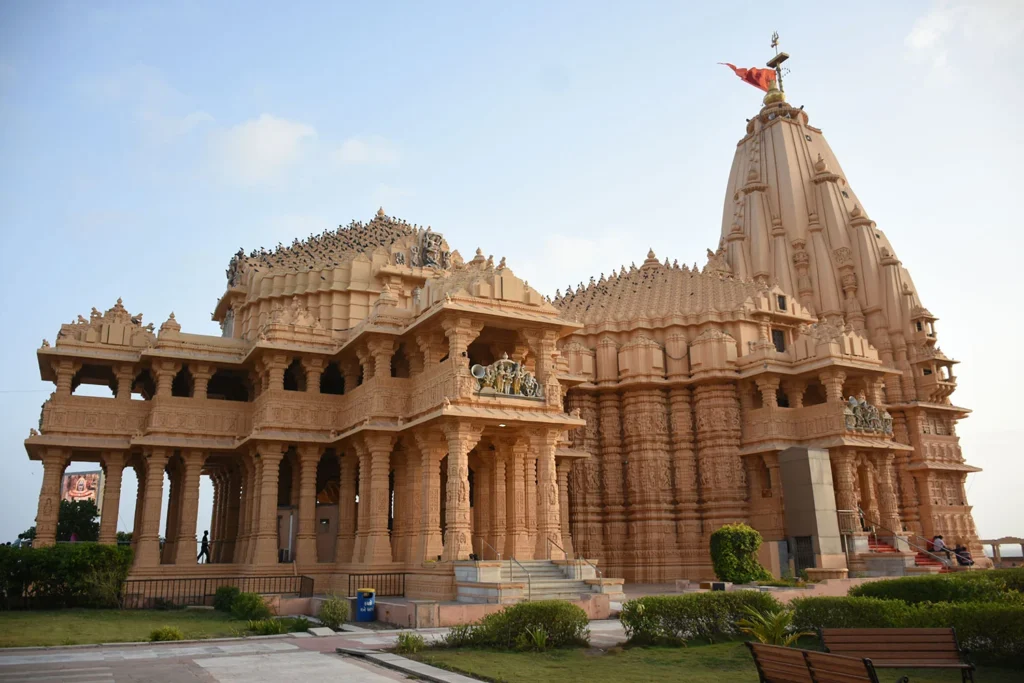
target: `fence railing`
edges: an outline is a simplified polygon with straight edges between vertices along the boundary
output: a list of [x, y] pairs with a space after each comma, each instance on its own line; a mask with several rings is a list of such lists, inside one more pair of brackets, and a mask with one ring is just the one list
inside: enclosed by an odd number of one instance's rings
[[349, 574], [348, 595], [353, 597], [358, 589], [371, 588], [375, 590], [376, 596], [404, 596], [405, 590], [405, 573], [375, 573], [371, 574]]
[[312, 597], [314, 580], [307, 576], [247, 576], [243, 577], [209, 577], [153, 579], [134, 579], [126, 581], [123, 594], [124, 608], [137, 609], [154, 607], [161, 603], [177, 605], [211, 605], [216, 590], [223, 586], [233, 586], [244, 592], [251, 592], [267, 595], [296, 595], [300, 597]]

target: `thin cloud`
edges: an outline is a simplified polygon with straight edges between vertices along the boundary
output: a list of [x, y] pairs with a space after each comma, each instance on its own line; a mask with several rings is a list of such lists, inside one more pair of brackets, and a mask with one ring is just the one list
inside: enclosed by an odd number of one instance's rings
[[350, 165], [369, 165], [378, 166], [393, 165], [399, 162], [400, 155], [397, 146], [391, 141], [379, 136], [357, 137], [349, 138], [342, 142], [337, 152], [337, 160], [343, 164]]
[[909, 56], [913, 61], [929, 63], [935, 68], [947, 67], [950, 62], [950, 51], [959, 48], [958, 42], [982, 45], [991, 52], [1015, 43], [1024, 32], [1024, 4], [1016, 0], [994, 0], [969, 2], [944, 0], [935, 3], [921, 16], [916, 20], [904, 40]]
[[264, 113], [257, 118], [242, 123], [214, 135], [211, 144], [213, 161], [223, 179], [233, 184], [248, 186], [273, 184], [281, 178], [285, 170], [301, 160], [309, 141], [315, 140], [317, 133], [314, 127], [304, 123], [292, 121]]

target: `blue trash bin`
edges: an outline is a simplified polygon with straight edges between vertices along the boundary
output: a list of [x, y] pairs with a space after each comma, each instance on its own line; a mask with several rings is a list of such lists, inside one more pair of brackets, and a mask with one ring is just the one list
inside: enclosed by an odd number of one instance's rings
[[371, 588], [361, 588], [357, 590], [357, 622], [370, 622], [375, 621], [375, 589]]

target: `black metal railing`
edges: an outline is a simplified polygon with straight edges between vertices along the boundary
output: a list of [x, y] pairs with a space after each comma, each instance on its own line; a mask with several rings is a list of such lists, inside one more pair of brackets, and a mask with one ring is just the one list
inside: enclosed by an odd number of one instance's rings
[[168, 606], [211, 605], [217, 589], [223, 586], [237, 587], [241, 592], [251, 592], [267, 595], [295, 595], [299, 597], [312, 597], [314, 578], [306, 576], [247, 576], [243, 577], [211, 577], [148, 579], [135, 579], [126, 581], [123, 593], [123, 604], [125, 608], [136, 609]]
[[377, 596], [404, 596], [405, 590], [405, 573], [377, 573], [375, 574], [349, 574], [348, 595], [353, 597], [358, 589], [371, 588], [375, 590]]

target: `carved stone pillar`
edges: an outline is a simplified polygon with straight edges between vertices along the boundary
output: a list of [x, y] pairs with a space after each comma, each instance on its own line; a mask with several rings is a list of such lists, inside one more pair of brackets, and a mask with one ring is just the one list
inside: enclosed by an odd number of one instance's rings
[[575, 553], [569, 519], [570, 515], [569, 490], [569, 477], [573, 464], [573, 459], [563, 458], [557, 462], [558, 496], [559, 515], [562, 543], [567, 555], [571, 558], [575, 557]]
[[370, 452], [361, 439], [355, 439], [352, 444], [358, 459], [357, 486], [358, 503], [356, 505], [356, 525], [352, 563], [364, 563], [366, 537], [369, 532], [371, 472]]
[[856, 494], [854, 488], [854, 482], [856, 474], [855, 467], [855, 457], [853, 452], [845, 449], [830, 449], [830, 456], [833, 468], [836, 503], [837, 509], [841, 511], [855, 511], [857, 507]]
[[172, 385], [174, 377], [180, 369], [181, 364], [173, 361], [159, 360], [152, 363], [152, 372], [156, 386], [156, 397], [170, 397], [172, 394]]
[[[362, 438], [369, 456], [369, 487], [367, 491], [369, 504], [368, 525], [363, 552], [363, 563], [368, 564], [390, 563], [393, 559], [388, 526], [390, 502], [389, 478], [391, 454], [396, 437], [389, 433], [365, 433]], [[360, 502], [362, 507], [363, 493], [364, 489], [360, 488]], [[361, 476], [360, 485], [366, 480]]]
[[270, 443], [257, 444], [257, 457], [260, 462], [260, 475], [259, 485], [260, 491], [259, 510], [257, 520], [258, 525], [255, 535], [255, 550], [253, 564], [265, 566], [276, 565], [278, 561], [278, 540], [277, 507], [280, 464], [283, 457], [282, 443]]
[[402, 445], [403, 449], [395, 448], [391, 455], [391, 464], [393, 483], [393, 508], [390, 538], [392, 553], [392, 562], [405, 562], [406, 542], [411, 531], [408, 522], [408, 508], [411, 496], [408, 478], [408, 460], [414, 459]]
[[468, 346], [476, 339], [483, 327], [483, 324], [466, 317], [448, 318], [442, 321], [442, 326], [449, 343], [449, 358], [453, 360], [458, 368], [465, 368], [468, 372]]
[[421, 524], [414, 561], [418, 563], [430, 560], [435, 560], [442, 555], [443, 547], [441, 535], [440, 503], [441, 499], [440, 474], [440, 465], [448, 450], [447, 440], [439, 432], [417, 432], [415, 436], [421, 459], [421, 509], [420, 520]]
[[782, 387], [786, 395], [790, 408], [804, 408], [803, 400], [807, 385], [806, 380], [788, 379], [782, 383]]
[[675, 554], [677, 543], [672, 505], [673, 495], [669, 450], [668, 408], [665, 393], [659, 389], [631, 389], [626, 392], [623, 401], [623, 430], [628, 461], [626, 468], [629, 532], [626, 544], [628, 559], [623, 570], [623, 576], [627, 581], [654, 583], [666, 580], [671, 572], [669, 567], [678, 563], [679, 559]]
[[701, 529], [698, 492], [697, 459], [694, 444], [694, 428], [692, 404], [692, 390], [688, 387], [672, 387], [669, 396], [669, 410], [674, 491], [676, 532], [679, 555], [685, 578], [700, 579]]
[[531, 451], [537, 456], [534, 460], [537, 469], [536, 508], [537, 529], [534, 555], [535, 559], [565, 559], [565, 553], [558, 546], [563, 547], [559, 514], [559, 503], [558, 480], [555, 455], [556, 445], [559, 435], [555, 429], [538, 429], [531, 432]]
[[191, 368], [194, 383], [193, 394], [193, 398], [200, 399], [206, 399], [208, 396], [208, 384], [214, 373], [214, 368], [207, 364], [198, 364]]
[[765, 540], [785, 540], [784, 498], [778, 453], [764, 453], [763, 459], [769, 475], [771, 492], [771, 499], [769, 523], [765, 535]]
[[819, 373], [819, 378], [826, 390], [827, 402], [840, 403], [844, 401], [843, 391], [843, 387], [846, 377], [845, 372], [838, 370], [826, 370]]
[[860, 482], [861, 506], [865, 513], [867, 525], [872, 527], [881, 523], [881, 518], [878, 498], [877, 481], [875, 468], [869, 457], [863, 455], [858, 457]]
[[444, 425], [444, 432], [448, 442], [448, 470], [446, 500], [446, 518], [443, 557], [444, 561], [467, 560], [472, 549], [471, 541], [468, 469], [468, 453], [479, 441], [481, 429], [466, 422], [454, 422]]
[[254, 457], [250, 452], [240, 456], [240, 498], [238, 524], [238, 531], [234, 556], [234, 561], [238, 563], [251, 563], [251, 537], [253, 529], [252, 516], [257, 497], [256, 488], [257, 463]]
[[374, 377], [375, 371], [375, 361], [368, 348], [356, 348], [356, 353], [362, 373], [362, 378], [363, 382], [368, 381]]
[[357, 518], [357, 505], [355, 500], [357, 477], [357, 457], [353, 452], [346, 453], [338, 452], [339, 470], [339, 497], [338, 528], [336, 537], [334, 558], [336, 564], [345, 564], [356, 562], [354, 555]]
[[400, 503], [402, 516], [405, 521], [406, 532], [401, 555], [403, 561], [410, 564], [421, 564], [424, 558], [417, 556], [422, 528], [420, 517], [423, 506], [423, 488], [422, 484], [423, 472], [423, 462], [421, 453], [411, 444], [407, 444], [406, 448], [405, 469], [406, 495]]
[[622, 570], [625, 544], [628, 537], [625, 508], [625, 494], [623, 477], [622, 436], [619, 394], [613, 392], [599, 393], [599, 410], [601, 466], [604, 489], [605, 517], [603, 546], [604, 546], [607, 571], [605, 576], [622, 576]]
[[123, 467], [124, 469], [125, 453], [117, 451], [108, 451], [103, 454], [104, 485], [103, 500], [98, 541], [102, 544], [116, 544], [117, 540], [116, 536]]
[[378, 377], [391, 377], [391, 366], [392, 360], [395, 350], [395, 342], [393, 338], [389, 337], [372, 338], [368, 343], [369, 352], [372, 356], [374, 364], [374, 375]]
[[132, 385], [135, 375], [135, 368], [131, 365], [120, 365], [116, 367], [115, 373], [117, 385], [116, 396], [117, 399], [126, 401], [131, 399]]
[[138, 541], [135, 562], [137, 567], [155, 567], [160, 563], [159, 530], [163, 497], [163, 480], [169, 454], [165, 449], [152, 449], [144, 453], [145, 467], [145, 493]]
[[181, 486], [180, 503], [176, 544], [175, 564], [184, 566], [196, 564], [197, 548], [197, 520], [199, 500], [200, 474], [206, 459], [206, 453], [196, 450], [182, 453], [183, 463], [181, 479]]
[[219, 470], [210, 472], [210, 479], [213, 490], [213, 502], [211, 516], [208, 529], [210, 534], [209, 539], [209, 563], [220, 563], [224, 541], [224, 531], [226, 511], [226, 489], [225, 474]]
[[44, 547], [54, 545], [56, 541], [56, 533], [59, 515], [61, 487], [64, 471], [69, 463], [70, 453], [64, 449], [54, 448], [48, 448], [42, 457], [43, 475], [38, 504], [36, 520], [36, 536], [33, 542], [33, 547]]
[[298, 527], [296, 537], [296, 564], [312, 564], [317, 562], [316, 500], [317, 470], [321, 454], [321, 447], [316, 444], [305, 444], [298, 447], [299, 474], [297, 478], [299, 482], [298, 507]]
[[239, 530], [239, 520], [241, 504], [241, 481], [242, 477], [240, 468], [232, 466], [224, 476], [225, 484], [224, 494], [225, 500], [225, 518], [223, 540], [219, 554], [218, 561], [224, 563], [232, 563], [237, 561], [235, 555]]
[[778, 408], [777, 394], [781, 381], [779, 377], [771, 376], [758, 376], [755, 381], [758, 389], [761, 394], [764, 407]]
[[69, 359], [63, 359], [51, 363], [51, 367], [56, 376], [56, 395], [63, 396], [71, 395], [73, 390], [72, 386], [75, 375], [82, 365]]
[[167, 510], [164, 533], [165, 540], [161, 552], [161, 564], [171, 564], [175, 562], [179, 527], [178, 523], [181, 510], [181, 502], [183, 487], [183, 465], [181, 459], [171, 457], [166, 471], [168, 476], [169, 490], [167, 498]]
[[358, 386], [359, 382], [360, 368], [360, 363], [349, 360], [340, 362], [340, 368], [343, 375], [344, 387], [344, 393], [349, 393]]
[[321, 375], [326, 365], [325, 359], [318, 357], [307, 357], [302, 359], [302, 364], [306, 379], [306, 393], [315, 394], [320, 394], [320, 381]]
[[703, 513], [703, 529], [702, 556], [706, 556], [710, 534], [725, 524], [747, 520], [747, 484], [744, 470], [739, 454], [741, 433], [739, 404], [736, 385], [732, 383], [699, 385], [695, 391], [699, 476]]
[[490, 478], [487, 484], [490, 488], [490, 516], [491, 524], [488, 542], [492, 548], [491, 552], [500, 554], [504, 552], [507, 533], [506, 465], [507, 454], [505, 450], [501, 448], [500, 444], [496, 444], [496, 449], [490, 473]]
[[575, 390], [568, 393], [569, 409], [580, 409], [580, 415], [586, 422], [585, 426], [577, 429], [573, 438], [573, 445], [590, 453], [591, 457], [573, 463], [571, 473], [574, 494], [571, 511], [568, 507], [563, 509], [563, 529], [567, 523], [571, 526], [575, 552], [581, 557], [598, 558], [603, 557], [603, 503], [602, 498], [597, 399], [592, 393]]
[[525, 462], [529, 448], [525, 438], [514, 438], [504, 442], [500, 446], [506, 455], [506, 515], [507, 529], [504, 550], [505, 556], [520, 559], [527, 559], [532, 553], [526, 522], [526, 512], [527, 506], [525, 480]]
[[494, 554], [483, 542], [489, 543], [491, 528], [491, 487], [487, 484], [491, 479], [492, 464], [490, 460], [490, 454], [488, 451], [485, 458], [480, 456], [478, 464], [474, 471], [472, 498], [473, 503], [471, 511], [473, 519], [472, 539], [473, 551], [478, 557], [491, 559]]
[[898, 504], [893, 483], [892, 462], [893, 456], [887, 452], [875, 456], [874, 458], [878, 472], [878, 499], [881, 526], [895, 534], [903, 533], [902, 525], [898, 512]]

